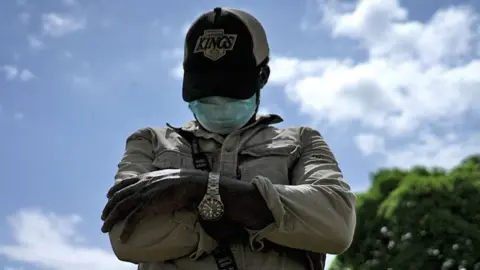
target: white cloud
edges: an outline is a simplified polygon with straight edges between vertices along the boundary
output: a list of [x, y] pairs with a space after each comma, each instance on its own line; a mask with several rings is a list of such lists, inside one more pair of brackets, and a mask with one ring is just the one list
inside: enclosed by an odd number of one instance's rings
[[278, 105], [269, 103], [271, 104], [260, 104], [260, 107], [258, 111], [259, 114], [276, 114], [281, 116], [285, 116], [283, 113], [283, 112]]
[[67, 34], [72, 33], [85, 28], [87, 22], [83, 19], [76, 18], [70, 15], [54, 13], [42, 14], [43, 34], [55, 37], [59, 37]]
[[416, 60], [429, 64], [433, 64], [443, 60], [448, 60], [452, 57], [458, 57], [465, 56], [472, 52], [472, 42], [475, 34], [473, 28], [478, 20], [478, 16], [470, 9], [464, 6], [457, 6], [437, 11], [427, 23], [408, 20], [408, 11], [399, 5], [397, 0], [365, 0], [360, 2], [352, 12], [340, 13], [332, 11], [329, 16], [333, 34], [337, 37], [346, 37], [361, 41], [372, 56], [414, 56]]
[[[480, 33], [478, 29], [479, 14], [467, 6], [460, 5], [438, 10], [424, 22], [409, 19], [408, 12], [397, 0], [360, 0], [355, 5], [333, 0], [319, 0], [322, 4], [324, 26], [329, 27], [333, 39], [349, 39], [362, 47], [368, 57], [363, 62], [352, 59], [304, 59], [276, 56], [271, 59], [271, 83], [283, 86], [290, 100], [299, 104], [302, 111], [319, 121], [323, 120], [335, 125], [350, 125], [357, 122], [367, 132], [356, 137], [356, 144], [365, 155], [381, 155], [387, 165], [410, 166], [416, 164], [451, 166], [467, 155], [480, 151], [475, 145], [480, 145], [480, 138], [470, 132], [455, 131], [467, 115], [480, 117], [480, 60], [476, 51], [480, 43]], [[462, 140], [448, 140], [444, 133], [451, 137], [460, 136]], [[441, 130], [435, 133], [428, 131], [432, 126]], [[402, 138], [400, 146], [393, 144]], [[450, 123], [458, 123], [455, 127]]]
[[45, 45], [43, 41], [41, 40], [36, 36], [32, 35], [28, 35], [27, 38], [28, 43], [31, 48], [35, 49], [39, 49], [44, 48]]
[[29, 70], [27, 69], [25, 69], [21, 71], [19, 75], [19, 79], [23, 81], [28, 81], [34, 78], [35, 77], [33, 73]]
[[384, 150], [384, 145], [385, 143], [384, 138], [378, 135], [374, 134], [358, 134], [354, 139], [358, 147], [365, 156], [367, 156], [371, 155], [375, 153], [382, 153], [386, 150]]
[[385, 147], [385, 142], [382, 137], [374, 134], [366, 134], [360, 135], [355, 138], [355, 142], [365, 156], [370, 156], [375, 154], [379, 154], [382, 161], [380, 163], [385, 166], [394, 166], [408, 168], [418, 165], [428, 166], [426, 167], [439, 166], [445, 168], [450, 168], [458, 163], [467, 156], [480, 153], [480, 133], [477, 132], [463, 135], [459, 135], [455, 133], [437, 134], [430, 132], [421, 132], [417, 140], [404, 142], [391, 143]]
[[258, 109], [258, 114], [264, 115], [269, 114], [271, 114], [272, 113], [270, 109], [266, 107], [263, 106]]
[[38, 268], [56, 270], [83, 270], [87, 269], [96, 270], [132, 270], [137, 268], [134, 265], [121, 262], [116, 259], [113, 254], [100, 248], [83, 244], [76, 227], [82, 219], [78, 215], [61, 216], [36, 210], [21, 210], [7, 219], [11, 228], [14, 241], [12, 244], [0, 244], [0, 256], [3, 256], [13, 262], [18, 262], [30, 266]]
[[[319, 70], [322, 70], [336, 64], [342, 64], [337, 61], [339, 60], [331, 59], [308, 59], [304, 60], [291, 57], [281, 57], [273, 56], [273, 61], [271, 61], [270, 66], [272, 71], [268, 81], [273, 84], [287, 84], [293, 82], [306, 76], [313, 75], [317, 74]], [[351, 62], [350, 60], [346, 60], [345, 65]]]
[[[87, 269], [96, 270], [132, 270], [137, 268], [133, 265], [120, 262], [111, 253], [99, 248], [83, 245], [76, 227], [82, 220], [78, 215], [60, 216], [56, 214], [29, 209], [30, 210], [22, 210], [7, 218], [12, 231], [14, 242], [13, 244], [0, 244], [0, 256], [4, 256], [14, 262], [22, 263], [30, 270], [29, 266], [55, 270], [83, 270]], [[329, 266], [336, 256], [328, 255], [326, 265]], [[5, 270], [23, 270], [23, 268], [5, 267]]]
[[5, 65], [0, 69], [4, 72], [6, 80], [12, 80], [19, 79], [22, 81], [28, 81], [34, 78], [35, 77], [33, 73], [30, 70], [26, 69], [19, 69], [18, 67], [11, 65]]
[[16, 78], [19, 72], [17, 67], [9, 65], [4, 65], [2, 68], [3, 71], [7, 80], [12, 80]]
[[182, 63], [177, 63], [177, 65], [171, 70], [170, 71], [170, 75], [175, 79], [182, 79], [184, 74], [183, 67]]
[[[302, 64], [311, 60], [295, 62], [291, 60], [292, 66], [279, 72], [284, 75], [287, 93], [291, 100], [300, 104], [302, 111], [309, 113], [312, 117], [319, 118], [335, 123], [358, 121], [366, 127], [384, 130], [392, 134], [400, 134], [416, 130], [421, 124], [447, 118], [454, 119], [461, 116], [470, 110], [478, 111], [480, 107], [480, 77], [476, 75], [480, 67], [480, 61], [475, 59], [462, 66], [452, 67], [442, 63], [432, 66], [426, 66], [413, 59], [403, 61], [386, 58], [375, 58], [363, 63], [326, 61], [322, 59], [315, 60], [318, 65], [311, 64], [309, 70], [297, 75], [287, 70], [302, 70]], [[274, 59], [272, 65], [272, 81], [282, 81], [274, 76], [276, 63], [285, 59]]]

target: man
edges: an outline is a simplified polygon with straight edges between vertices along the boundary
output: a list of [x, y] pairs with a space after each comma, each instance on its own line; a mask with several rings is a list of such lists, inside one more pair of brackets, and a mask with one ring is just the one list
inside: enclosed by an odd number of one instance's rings
[[108, 232], [114, 252], [120, 260], [137, 263], [140, 269], [156, 270], [165, 269], [205, 270], [216, 269], [290, 269], [323, 269], [325, 253], [338, 254], [346, 250], [352, 241], [355, 225], [355, 197], [342, 175], [333, 155], [319, 132], [308, 127], [277, 128], [272, 125], [283, 121], [278, 115], [257, 116], [261, 91], [269, 79], [269, 47], [263, 27], [252, 15], [238, 9], [217, 8], [198, 17], [186, 34], [184, 66], [183, 95], [196, 120], [188, 123], [183, 127], [150, 128], [140, 129], [127, 139], [125, 154], [119, 164], [114, 185], [107, 194], [109, 200], [102, 214], [104, 232]]

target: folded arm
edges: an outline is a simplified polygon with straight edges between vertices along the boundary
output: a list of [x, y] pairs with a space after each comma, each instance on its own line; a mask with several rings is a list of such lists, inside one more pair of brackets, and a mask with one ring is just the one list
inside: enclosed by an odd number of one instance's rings
[[[167, 215], [163, 215], [150, 218], [138, 225], [133, 234], [127, 243], [123, 244], [118, 240], [123, 227], [123, 222], [118, 223], [109, 233], [110, 241], [115, 254], [121, 260], [135, 263], [148, 262], [156, 262], [170, 260], [189, 255], [197, 249], [199, 238], [196, 215], [187, 211], [179, 211]], [[128, 178], [142, 175], [159, 169], [152, 165], [155, 158], [154, 151], [155, 133], [150, 129], [141, 129], [133, 134], [127, 139], [125, 152], [123, 157], [118, 166], [118, 171], [115, 176], [115, 183]]]
[[356, 223], [356, 216], [355, 207], [356, 197], [351, 191], [349, 185], [344, 181], [343, 176], [332, 153], [322, 137], [317, 131], [305, 127], [302, 131], [302, 140], [303, 144], [301, 157], [292, 172], [291, 179], [291, 185], [274, 185], [267, 179], [258, 176], [253, 182], [259, 190], [273, 214], [275, 222], [264, 229], [253, 234], [252, 241], [258, 241], [265, 238], [275, 243], [293, 248], [301, 249], [320, 253], [339, 254], [347, 250], [352, 241]]
[[222, 179], [221, 194], [224, 201], [226, 214], [233, 220], [244, 224], [251, 232], [251, 242], [253, 247], [258, 246], [262, 247], [262, 238], [280, 245], [320, 253], [339, 254], [346, 250], [351, 244], [356, 223], [355, 203], [356, 198], [345, 181], [334, 157], [321, 135], [316, 131], [305, 127], [302, 131], [302, 154], [292, 172], [290, 181], [291, 185], [272, 184], [270, 180], [260, 176], [256, 177], [251, 183], [226, 179]]

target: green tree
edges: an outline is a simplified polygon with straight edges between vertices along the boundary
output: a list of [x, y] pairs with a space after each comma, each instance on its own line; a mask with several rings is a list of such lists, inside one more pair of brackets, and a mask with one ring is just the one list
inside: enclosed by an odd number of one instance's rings
[[480, 156], [471, 156], [449, 171], [439, 168], [428, 169], [423, 167], [417, 167], [410, 170], [390, 169], [383, 169], [372, 175], [371, 189], [364, 193], [358, 194], [357, 211], [357, 227], [353, 243], [350, 249], [336, 258], [329, 270], [389, 270], [417, 270], [421, 269], [444, 270], [451, 269], [480, 270]]

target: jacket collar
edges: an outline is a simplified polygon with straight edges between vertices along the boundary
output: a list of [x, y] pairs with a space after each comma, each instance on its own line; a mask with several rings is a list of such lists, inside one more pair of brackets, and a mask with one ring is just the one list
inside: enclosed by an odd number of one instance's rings
[[[200, 126], [196, 120], [192, 120], [187, 122], [183, 127], [179, 128], [174, 127], [167, 123], [167, 126], [173, 129], [180, 129], [189, 132], [193, 133], [197, 137], [207, 139], [213, 139], [219, 142], [219, 143], [223, 143], [224, 137], [218, 134], [209, 132]], [[239, 131], [247, 130], [256, 126], [261, 125], [268, 125], [277, 124], [283, 122], [283, 118], [281, 116], [274, 114], [266, 114], [264, 115], [257, 115], [256, 120], [252, 123], [240, 129]]]

